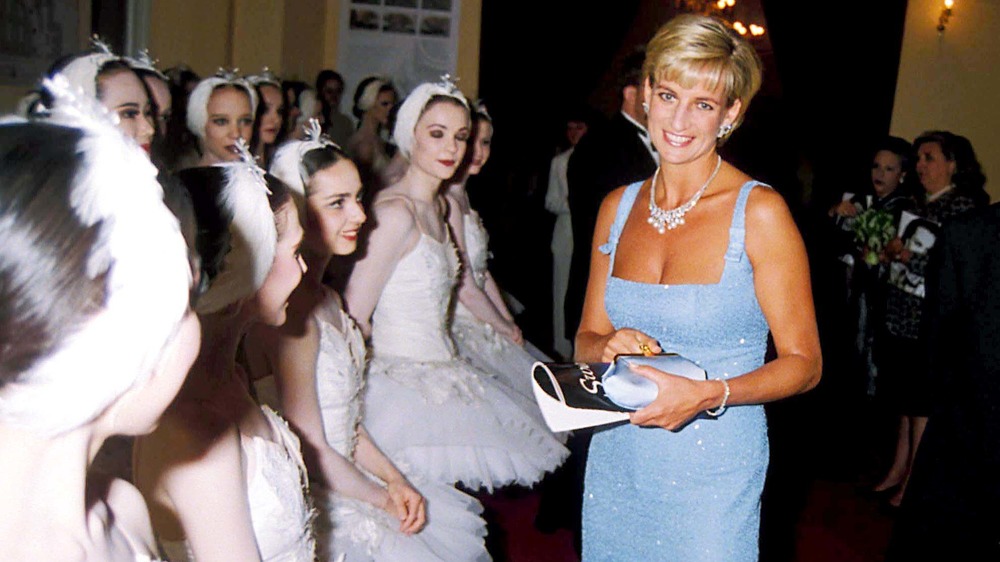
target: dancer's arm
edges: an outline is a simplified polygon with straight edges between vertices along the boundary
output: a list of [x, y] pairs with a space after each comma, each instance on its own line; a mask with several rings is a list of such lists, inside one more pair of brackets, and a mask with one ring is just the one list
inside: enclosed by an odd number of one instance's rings
[[473, 274], [471, 263], [466, 247], [463, 215], [458, 201], [452, 195], [444, 195], [447, 206], [447, 220], [462, 263], [461, 276], [458, 292], [458, 298], [478, 319], [490, 325], [499, 333], [518, 343], [521, 341], [520, 330], [511, 322], [505, 319], [489, 297], [476, 283]]
[[426, 507], [424, 498], [417, 492], [406, 478], [375, 444], [363, 426], [358, 428], [358, 440], [355, 453], [357, 462], [365, 469], [384, 481], [394, 509], [386, 509], [399, 517], [401, 524], [400, 531], [408, 534], [412, 534], [420, 531], [426, 522]]
[[170, 512], [182, 529], [195, 559], [201, 562], [240, 560], [261, 561], [252, 524], [239, 433], [235, 425], [204, 411], [196, 411], [196, 404], [167, 412], [153, 436], [142, 439], [141, 480], [152, 483], [153, 494], [146, 494], [152, 504], [164, 496], [169, 504], [160, 507]]
[[363, 258], [355, 264], [344, 294], [345, 306], [365, 336], [371, 336], [371, 318], [383, 290], [394, 270], [396, 265], [416, 244], [420, 235], [415, 218], [406, 201], [399, 196], [384, 201], [375, 203], [372, 208], [377, 226], [370, 233]]
[[[755, 189], [748, 199], [746, 215], [746, 252], [752, 264], [756, 296], [773, 337], [777, 358], [753, 371], [728, 380], [730, 393], [726, 405], [761, 404], [804, 392], [816, 386], [820, 378], [822, 364], [819, 340], [813, 304], [807, 255], [803, 241], [783, 199], [777, 192], [767, 189]], [[725, 390], [722, 384], [714, 380], [699, 382], [665, 374], [655, 369], [633, 368], [655, 381], [661, 391], [653, 403], [632, 415], [632, 423], [639, 425], [654, 425], [670, 429], [677, 429], [699, 412], [722, 405]]]
[[610, 265], [610, 257], [599, 250], [600, 246], [607, 242], [610, 232], [624, 188], [619, 188], [608, 195], [600, 207], [593, 238], [591, 256], [591, 265], [585, 297], [580, 326], [576, 336], [575, 357], [576, 361], [593, 362], [611, 362], [617, 354], [635, 354], [642, 353], [641, 345], [648, 345], [651, 351], [655, 353], [662, 351], [654, 338], [639, 331], [627, 328], [616, 330], [607, 315], [604, 304], [605, 287]]
[[288, 310], [288, 319], [282, 328], [262, 327], [253, 331], [251, 335], [265, 352], [275, 377], [284, 416], [301, 440], [303, 455], [310, 475], [329, 489], [345, 496], [369, 503], [395, 514], [389, 503], [390, 497], [386, 490], [362, 474], [355, 465], [331, 447], [326, 437], [316, 384], [316, 360], [319, 349], [319, 332], [315, 321], [303, 308], [300, 298], [293, 298]]
[[514, 317], [510, 312], [499, 288], [491, 273], [487, 270], [486, 275], [486, 280], [484, 290], [497, 309], [506, 320], [511, 323], [515, 323]]

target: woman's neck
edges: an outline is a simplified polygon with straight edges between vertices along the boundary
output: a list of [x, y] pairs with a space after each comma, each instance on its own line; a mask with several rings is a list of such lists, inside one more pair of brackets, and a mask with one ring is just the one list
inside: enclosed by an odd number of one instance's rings
[[206, 150], [202, 149], [202, 154], [198, 162], [198, 167], [205, 167], [212, 166], [221, 162], [221, 161], [211, 153]]
[[370, 111], [364, 114], [359, 127], [359, 130], [377, 136], [381, 125], [382, 124], [375, 118]]
[[234, 311], [224, 310], [216, 313], [199, 315], [202, 332], [200, 352], [191, 369], [185, 388], [189, 388], [199, 394], [205, 391], [210, 392], [219, 385], [232, 381], [236, 376], [236, 359], [238, 347], [243, 336], [249, 327], [250, 319], [244, 311], [245, 303]]
[[[86, 476], [91, 450], [96, 451], [103, 439], [97, 439], [90, 424], [51, 439], [23, 429], [0, 425], [0, 446], [4, 458], [0, 474], [0, 504], [10, 516], [0, 518], [0, 544], [4, 544], [4, 556], [15, 552], [30, 552], [35, 545], [47, 552], [46, 557], [71, 549], [82, 555], [92, 540], [87, 524]], [[26, 546], [27, 550], [17, 548], [19, 544]]]
[[303, 245], [302, 250], [302, 255], [308, 269], [304, 278], [321, 285], [324, 274], [333, 256], [330, 252], [322, 251], [318, 252], [311, 248]]
[[665, 209], [672, 209], [687, 202], [702, 188], [713, 173], [719, 158], [715, 150], [711, 151], [693, 161], [680, 164], [661, 163], [657, 184], [653, 186], [660, 206]]
[[411, 162], [399, 184], [412, 199], [421, 201], [430, 202], [440, 193], [442, 180], [422, 170]]

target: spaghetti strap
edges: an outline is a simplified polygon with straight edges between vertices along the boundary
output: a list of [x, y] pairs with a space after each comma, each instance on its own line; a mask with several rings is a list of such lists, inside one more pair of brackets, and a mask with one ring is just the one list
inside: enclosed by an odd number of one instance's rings
[[608, 269], [608, 275], [610, 276], [614, 266], [614, 262], [617, 245], [623, 229], [639, 191], [645, 180], [640, 180], [628, 186], [623, 193], [616, 210], [616, 214], [615, 219], [610, 229], [607, 243], [600, 245], [598, 249], [601, 253], [610, 255], [610, 261]]
[[739, 262], [745, 254], [745, 212], [747, 200], [752, 189], [758, 185], [768, 188], [771, 187], [755, 180], [749, 180], [741, 186], [733, 212], [729, 234], [729, 241], [725, 257], [725, 261]]

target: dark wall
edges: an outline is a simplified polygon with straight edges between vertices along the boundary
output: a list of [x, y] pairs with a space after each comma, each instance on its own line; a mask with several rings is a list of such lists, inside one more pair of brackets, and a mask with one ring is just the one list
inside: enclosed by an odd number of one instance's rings
[[[638, 0], [593, 4], [566, 1], [536, 2], [530, 8], [503, 0], [483, 0], [480, 91], [496, 121], [493, 158], [480, 177], [470, 182], [470, 194], [478, 205], [493, 239], [494, 270], [501, 283], [536, 311], [539, 324], [548, 319], [548, 248], [552, 219], [542, 207], [549, 162], [559, 142], [566, 111], [582, 100], [609, 116], [619, 103], [615, 80], [622, 57], [651, 36], [673, 13], [673, 2]], [[765, 86], [751, 105], [744, 124], [722, 150], [724, 156], [749, 174], [771, 184], [786, 197], [811, 245], [823, 249], [822, 211], [844, 191], [854, 191], [867, 184], [871, 144], [889, 131], [907, 1], [888, 0], [860, 5], [853, 3], [761, 0], [771, 50], [761, 53], [765, 66]]]

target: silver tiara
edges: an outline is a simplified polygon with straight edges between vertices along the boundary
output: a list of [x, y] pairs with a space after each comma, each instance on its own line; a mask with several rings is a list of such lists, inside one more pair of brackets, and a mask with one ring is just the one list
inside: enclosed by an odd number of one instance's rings
[[236, 81], [240, 79], [240, 77], [238, 73], [239, 69], [238, 68], [226, 69], [222, 67], [219, 67], [215, 74], [215, 77], [221, 78], [227, 81], [232, 82]]
[[302, 126], [306, 136], [305, 140], [308, 142], [314, 142], [319, 144], [324, 147], [331, 147], [342, 151], [341, 147], [326, 135], [322, 134], [322, 129], [318, 119], [314, 118], [310, 118], [307, 123]]
[[280, 86], [280, 79], [272, 72], [270, 70], [268, 66], [264, 66], [260, 73], [246, 77], [247, 81], [256, 86], [262, 83], [268, 83]]
[[92, 48], [96, 53], [110, 55], [114, 55], [109, 45], [97, 34], [93, 34], [90, 39], [90, 44]]

